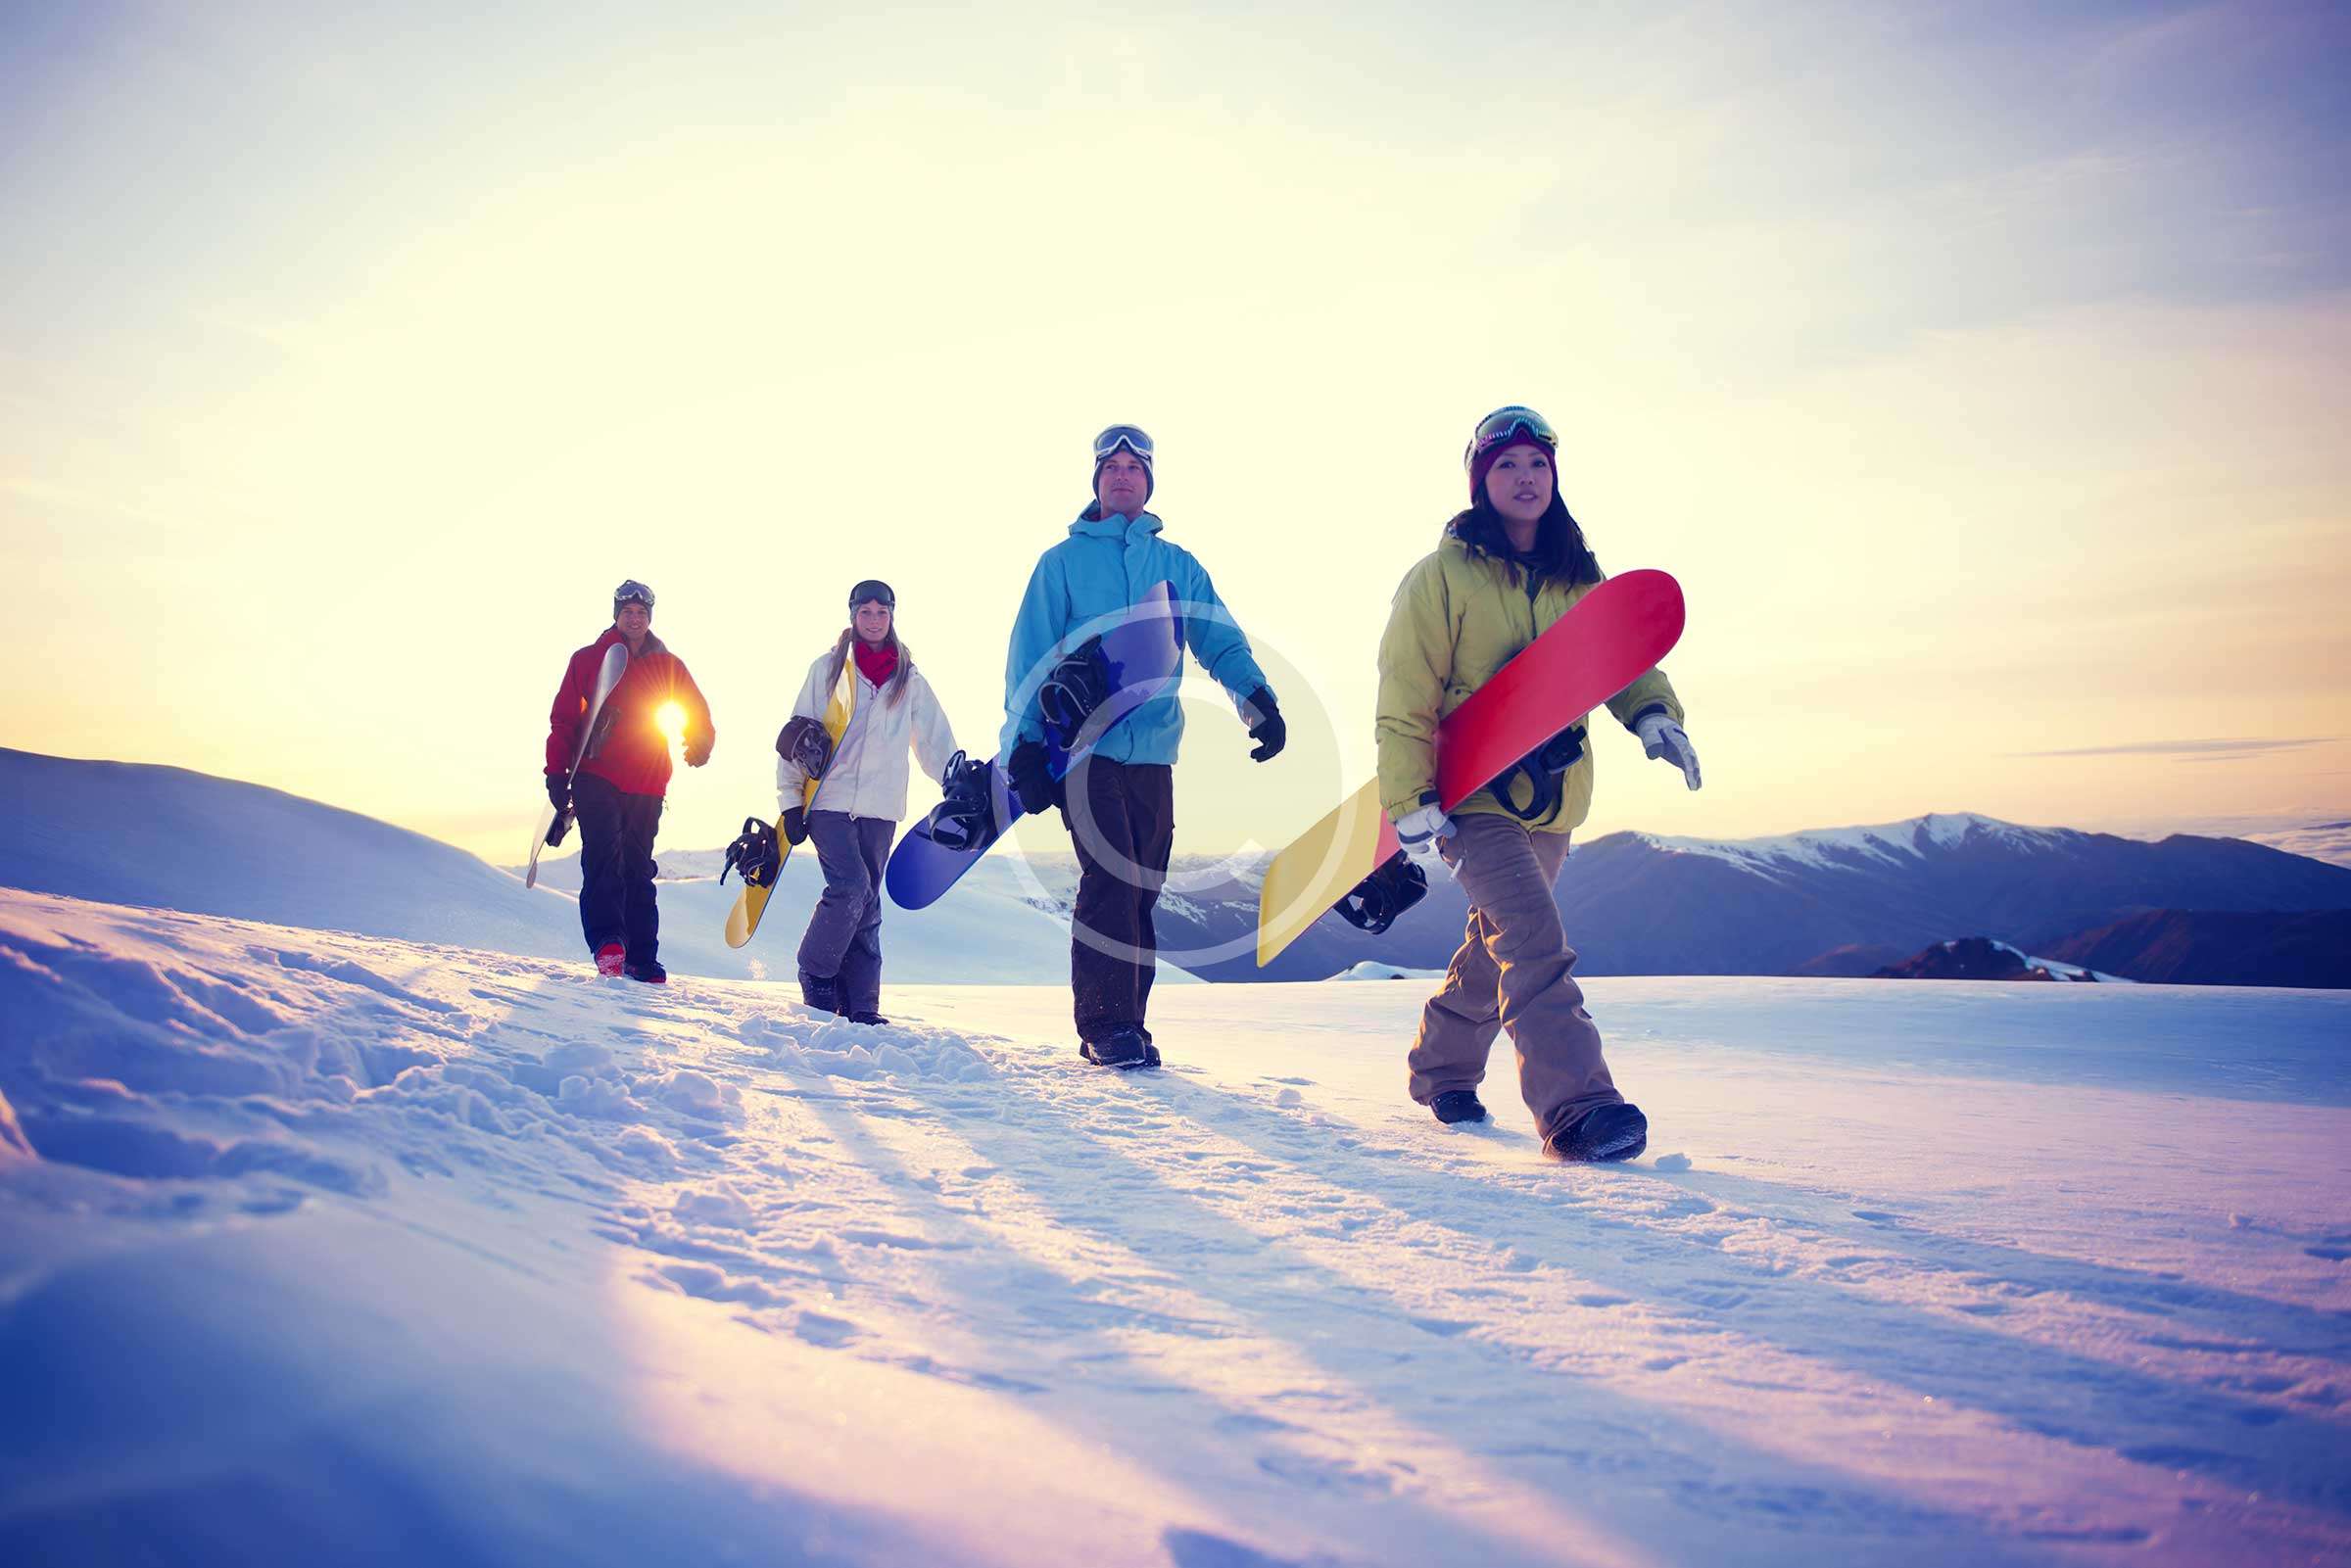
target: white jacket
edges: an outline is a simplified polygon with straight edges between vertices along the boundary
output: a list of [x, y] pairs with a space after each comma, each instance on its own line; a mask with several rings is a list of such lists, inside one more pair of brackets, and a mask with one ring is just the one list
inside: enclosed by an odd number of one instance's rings
[[[928, 778], [936, 781], [957, 748], [950, 725], [921, 670], [910, 667], [902, 693], [894, 703], [861, 674], [852, 655], [846, 659], [841, 680], [854, 688], [854, 707], [808, 809], [900, 822], [908, 809], [910, 748], [920, 760]], [[792, 712], [822, 722], [833, 691], [827, 679], [834, 655], [830, 648], [813, 662]], [[797, 808], [802, 804], [807, 775], [790, 759], [778, 757], [777, 776], [780, 809]]]

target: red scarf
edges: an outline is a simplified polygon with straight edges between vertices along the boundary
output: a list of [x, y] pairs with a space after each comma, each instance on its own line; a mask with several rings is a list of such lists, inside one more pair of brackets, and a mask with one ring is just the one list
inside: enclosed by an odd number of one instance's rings
[[896, 647], [888, 643], [876, 645], [859, 639], [853, 641], [853, 652], [858, 669], [865, 679], [877, 687], [886, 686], [897, 668], [899, 656]]

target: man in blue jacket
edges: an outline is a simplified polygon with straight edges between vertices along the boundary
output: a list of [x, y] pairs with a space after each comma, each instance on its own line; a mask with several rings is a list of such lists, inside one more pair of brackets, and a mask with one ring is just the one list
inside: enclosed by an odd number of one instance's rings
[[1063, 782], [1051, 781], [1040, 717], [1023, 697], [1034, 674], [1064, 653], [1072, 631], [1135, 603], [1161, 580], [1172, 583], [1184, 644], [1237, 704], [1261, 763], [1281, 751], [1286, 728], [1249, 645], [1196, 558], [1162, 536], [1163, 522], [1145, 508], [1155, 484], [1151, 438], [1131, 425], [1113, 425], [1094, 440], [1094, 499], [1068, 528], [1069, 537], [1045, 550], [1032, 573], [1013, 629], [1007, 663], [1006, 721], [1000, 743], [1011, 778], [1025, 801], [1054, 800], [1072, 831], [1080, 872], [1073, 922], [1072, 979], [1080, 1057], [1103, 1067], [1129, 1069], [1160, 1064], [1144, 1016], [1157, 963], [1153, 915], [1170, 864], [1174, 823], [1172, 774], [1184, 723], [1174, 689], [1136, 709], [1106, 735]]

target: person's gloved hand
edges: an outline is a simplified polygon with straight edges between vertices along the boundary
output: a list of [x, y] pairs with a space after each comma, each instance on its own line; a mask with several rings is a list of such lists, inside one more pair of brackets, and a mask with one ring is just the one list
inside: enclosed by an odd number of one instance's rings
[[1024, 740], [1016, 746], [1006, 761], [1006, 772], [1025, 811], [1040, 813], [1049, 807], [1061, 803], [1061, 796], [1051, 776], [1046, 749], [1041, 741], [1032, 738]]
[[714, 732], [705, 731], [697, 735], [691, 734], [686, 737], [683, 753], [684, 759], [688, 766], [697, 768], [704, 766], [709, 761], [714, 744]]
[[1648, 757], [1664, 759], [1681, 770], [1685, 778], [1687, 788], [1694, 791], [1702, 787], [1701, 770], [1695, 751], [1682, 726], [1660, 711], [1653, 711], [1642, 716], [1636, 723], [1635, 729]]
[[1423, 797], [1423, 802], [1397, 822], [1398, 838], [1408, 848], [1415, 848], [1452, 835], [1457, 830], [1457, 826], [1432, 797]]
[[1286, 723], [1279, 714], [1275, 698], [1270, 688], [1261, 686], [1249, 696], [1241, 712], [1251, 738], [1260, 742], [1249, 754], [1258, 763], [1270, 760], [1280, 752], [1286, 744]]
[[781, 819], [784, 834], [789, 843], [795, 846], [803, 842], [807, 836], [804, 807], [792, 807], [784, 812]]
[[563, 775], [549, 773], [544, 775], [545, 787], [552, 806], [559, 813], [568, 807], [569, 801], [569, 779]]

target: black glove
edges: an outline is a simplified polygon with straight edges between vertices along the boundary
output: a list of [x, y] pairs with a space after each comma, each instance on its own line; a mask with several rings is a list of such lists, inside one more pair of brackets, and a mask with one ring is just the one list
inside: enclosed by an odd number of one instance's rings
[[1261, 686], [1244, 703], [1243, 716], [1245, 723], [1253, 710], [1258, 717], [1248, 728], [1249, 736], [1260, 742], [1250, 753], [1253, 760], [1261, 762], [1270, 760], [1280, 752], [1286, 744], [1286, 724], [1279, 714], [1274, 696], [1269, 688]]
[[1016, 745], [1006, 761], [1006, 772], [1025, 810], [1036, 814], [1063, 802], [1059, 788], [1051, 777], [1046, 749], [1040, 740], [1027, 739]]
[[792, 807], [782, 813], [782, 826], [784, 834], [789, 843], [795, 846], [803, 842], [807, 836], [804, 807]]
[[552, 806], [559, 813], [569, 805], [569, 780], [567, 776], [550, 773], [543, 775], [546, 790]]

